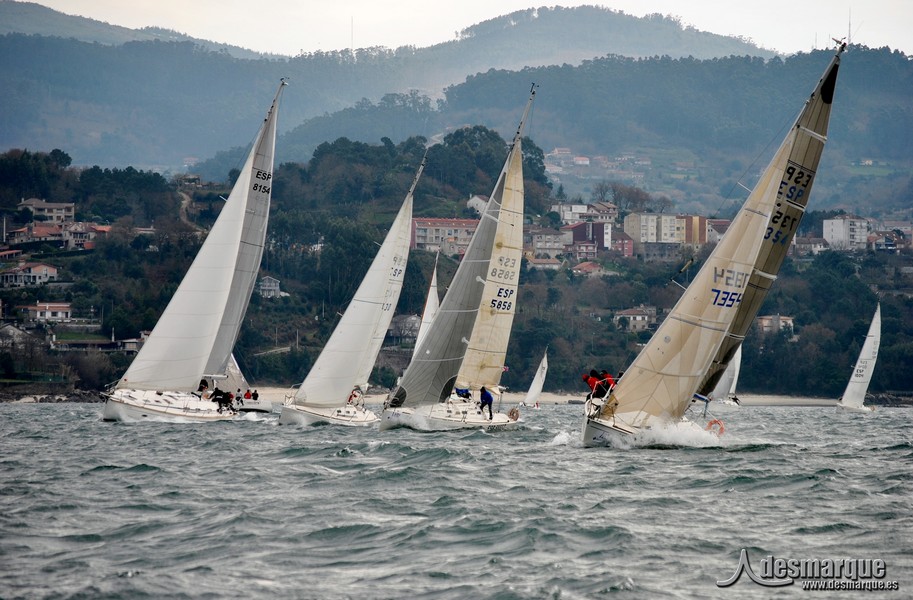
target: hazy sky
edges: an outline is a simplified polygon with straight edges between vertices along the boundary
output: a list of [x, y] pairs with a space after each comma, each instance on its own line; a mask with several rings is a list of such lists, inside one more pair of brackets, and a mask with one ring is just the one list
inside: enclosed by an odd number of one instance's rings
[[679, 17], [683, 23], [704, 31], [747, 38], [764, 47], [784, 54], [830, 46], [831, 37], [845, 37], [852, 26], [852, 41], [874, 47], [888, 46], [913, 56], [913, 0], [610, 0], [566, 1], [550, 4], [535, 0], [106, 0], [32, 0], [65, 13], [79, 15], [127, 27], [160, 26], [196, 37], [261, 51], [290, 55], [313, 51], [358, 47], [415, 45], [421, 47], [454, 39], [458, 31], [470, 25], [518, 10], [539, 6], [599, 5], [637, 16], [655, 13]]

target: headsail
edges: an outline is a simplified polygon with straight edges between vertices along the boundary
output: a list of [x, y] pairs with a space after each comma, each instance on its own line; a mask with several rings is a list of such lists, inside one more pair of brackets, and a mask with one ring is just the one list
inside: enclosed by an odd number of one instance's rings
[[844, 406], [855, 408], [863, 408], [865, 397], [874, 371], [880, 343], [881, 327], [880, 302], [877, 306], [867, 334], [847, 387], [839, 403]]
[[414, 191], [425, 165], [424, 157], [403, 203], [385, 239], [349, 305], [295, 396], [295, 404], [319, 407], [331, 407], [343, 405], [356, 385], [366, 391], [370, 374], [398, 301], [402, 287], [409, 249]]
[[[746, 335], [778, 273], [791, 244], [799, 223], [804, 214], [827, 137], [827, 132], [841, 54], [847, 45], [842, 43], [795, 121], [789, 134], [765, 173], [767, 177], [774, 169], [777, 174], [775, 183], [779, 186], [775, 209], [771, 212], [761, 249], [753, 266], [750, 279], [729, 332], [714, 359], [698, 390], [702, 394], [708, 393], [714, 386]], [[765, 183], [763, 177], [753, 193], [763, 191]]]
[[[508, 283], [510, 279], [508, 271], [514, 270], [513, 281], [519, 275], [519, 264], [513, 269], [489, 264], [496, 243], [514, 243], [505, 238], [497, 237], [502, 198], [510, 180], [510, 194], [517, 187], [516, 179], [508, 173], [522, 164], [522, 151], [520, 140], [535, 94], [533, 89], [493, 192], [481, 215], [481, 219], [441, 304], [427, 335], [416, 349], [415, 354], [401, 381], [388, 397], [387, 404], [392, 407], [426, 405], [449, 398], [457, 378], [479, 310], [489, 277]], [[494, 276], [490, 276], [490, 268], [502, 269]]]
[[436, 255], [427, 297], [423, 311], [419, 330], [417, 334], [413, 356], [423, 340], [427, 333], [440, 305], [440, 300], [438, 296], [437, 269], [438, 259], [439, 255]]
[[539, 395], [541, 394], [548, 369], [547, 349], [541, 360], [529, 389], [524, 399], [523, 403], [527, 405], [534, 405], [538, 400]]
[[709, 397], [714, 400], [722, 400], [731, 397], [735, 395], [741, 364], [742, 348], [740, 344], [733, 358], [729, 363]]
[[[251, 291], [243, 286], [237, 268], [239, 261], [247, 271], [259, 267], [259, 257], [253, 265], [257, 252], [244, 248], [261, 219], [250, 216], [268, 213], [271, 187], [278, 101], [285, 82], [283, 81], [236, 182], [220, 214], [177, 290], [145, 343], [116, 387], [143, 390], [196, 391], [204, 373], [224, 373]], [[219, 363], [220, 368], [212, 371], [207, 368], [210, 362]], [[224, 337], [219, 352], [215, 352], [217, 341]]]

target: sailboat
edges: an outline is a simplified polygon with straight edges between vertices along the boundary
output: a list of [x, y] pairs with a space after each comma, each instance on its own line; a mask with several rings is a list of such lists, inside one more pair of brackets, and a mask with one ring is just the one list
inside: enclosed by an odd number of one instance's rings
[[351, 426], [371, 426], [378, 422], [378, 416], [364, 406], [364, 395], [367, 391], [369, 378], [389, 326], [401, 292], [409, 252], [414, 191], [426, 164], [423, 158], [402, 205], [385, 239], [349, 305], [308, 374], [293, 396], [288, 397], [281, 409], [279, 424], [311, 425], [321, 423]]
[[[757, 307], [779, 270], [778, 251], [770, 251], [771, 246], [782, 245], [784, 251], [804, 208], [825, 142], [839, 63], [846, 44], [841, 42], [835, 55], [757, 184], [735, 217], [730, 227], [679, 300], [605, 400], [587, 400], [582, 442], [587, 446], [605, 446], [641, 433], [647, 429], [673, 426], [698, 427], [683, 418], [694, 397], [712, 370], [728, 363], [740, 342], [740, 331], [734, 328], [738, 314], [744, 318]], [[724, 343], [731, 343], [731, 350], [719, 355]], [[716, 385], [717, 374], [712, 380], [711, 389]]]
[[425, 337], [419, 345], [400, 382], [387, 397], [379, 426], [381, 430], [403, 427], [426, 431], [435, 431], [481, 427], [491, 430], [514, 428], [519, 414], [515, 408], [508, 413], [483, 414], [478, 401], [470, 396], [475, 392], [481, 396], [483, 387], [499, 397], [502, 391], [499, 385], [517, 301], [517, 288], [522, 255], [523, 193], [522, 150], [521, 137], [535, 94], [534, 85], [501, 172], [475, 232]]
[[713, 391], [709, 395], [709, 409], [714, 411], [739, 409], [741, 405], [736, 393], [739, 374], [741, 366], [742, 349], [741, 344], [736, 350], [736, 352]]
[[862, 412], [869, 412], [874, 411], [874, 407], [864, 405], [865, 396], [871, 380], [876, 363], [881, 334], [880, 302], [877, 306], [867, 334], [847, 387], [837, 406], [839, 410]]
[[840, 41], [837, 53], [794, 124], [790, 135], [799, 131], [807, 133], [794, 141], [788, 157], [784, 157], [782, 146], [777, 157], [787, 161], [780, 166], [783, 172], [781, 193], [765, 232], [765, 241], [756, 259], [748, 285], [738, 305], [736, 316], [708, 371], [697, 390], [699, 394], [710, 394], [745, 338], [780, 270], [807, 206], [818, 165], [827, 137], [827, 130], [840, 56], [847, 45]]
[[521, 406], [531, 407], [535, 410], [539, 410], [539, 404], [538, 400], [543, 388], [548, 369], [547, 349], [546, 350], [535, 373], [534, 377], [525, 397], [521, 402]]
[[[231, 369], [237, 368], [232, 352], [249, 303], [262, 256], [269, 214], [279, 98], [286, 83], [283, 79], [226, 203], [190, 267], [149, 337], [112, 391], [105, 393], [103, 419], [108, 421], [153, 419], [176, 421], [216, 421], [232, 418], [236, 412], [231, 406], [214, 402], [209, 395], [221, 396], [220, 382], [229, 378]], [[239, 380], [234, 378], [223, 391], [233, 391]]]

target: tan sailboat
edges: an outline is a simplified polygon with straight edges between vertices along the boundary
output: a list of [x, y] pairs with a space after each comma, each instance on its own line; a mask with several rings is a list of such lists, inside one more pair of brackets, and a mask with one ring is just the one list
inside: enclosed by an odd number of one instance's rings
[[751, 321], [779, 269], [780, 263], [806, 203], [825, 142], [840, 57], [846, 46], [841, 45], [768, 166], [724, 236], [669, 314], [630, 366], [606, 400], [587, 400], [582, 442], [587, 446], [609, 445], [650, 428], [677, 425], [704, 382], [711, 390], [719, 376], [707, 377], [716, 368], [722, 373], [748, 329], [740, 320]]

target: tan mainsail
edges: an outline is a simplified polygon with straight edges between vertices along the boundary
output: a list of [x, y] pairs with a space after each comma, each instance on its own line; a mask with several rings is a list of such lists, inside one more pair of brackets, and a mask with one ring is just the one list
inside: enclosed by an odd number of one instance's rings
[[826, 139], [840, 57], [844, 48], [842, 44], [795, 121], [787, 139], [791, 145], [788, 153], [781, 147], [768, 169], [767, 174], [773, 168], [784, 175], [778, 180], [777, 201], [765, 230], [765, 238], [755, 263], [749, 283], [728, 335], [715, 356], [711, 367], [698, 390], [701, 394], [709, 394], [745, 337], [778, 273], [791, 244], [807, 205]]
[[[475, 232], [426, 335], [416, 349], [415, 353], [400, 382], [388, 396], [384, 408], [413, 407], [432, 404], [445, 400], [450, 396], [467, 353], [474, 327], [482, 305], [489, 306], [489, 310], [513, 312], [513, 307], [497, 306], [497, 299], [487, 295], [491, 293], [490, 279], [507, 284], [511, 282], [515, 285], [519, 272], [519, 259], [515, 268], [495, 264], [490, 258], [499, 246], [512, 247], [515, 243], [514, 231], [500, 233], [499, 222], [503, 211], [517, 211], [516, 198], [503, 205], [505, 195], [512, 196], [519, 188], [521, 197], [519, 211], [522, 218], [522, 173], [519, 185], [511, 171], [522, 167], [522, 152], [520, 138], [535, 95], [532, 91], [503, 168]], [[512, 213], [503, 215], [513, 223], [516, 215]], [[522, 245], [522, 219], [517, 227]], [[503, 359], [496, 359], [498, 369], [502, 369]], [[515, 290], [511, 299], [515, 305], [516, 295]], [[511, 278], [509, 271], [516, 271]]]
[[477, 317], [469, 339], [469, 344], [456, 380], [456, 387], [478, 389], [483, 386], [493, 388], [499, 384], [502, 374], [517, 303], [519, 278], [523, 247], [523, 221], [524, 199], [521, 140], [518, 135], [509, 157], [507, 170], [501, 188], [496, 190], [491, 199], [500, 203], [499, 217], [486, 278]]

